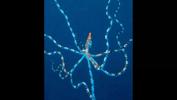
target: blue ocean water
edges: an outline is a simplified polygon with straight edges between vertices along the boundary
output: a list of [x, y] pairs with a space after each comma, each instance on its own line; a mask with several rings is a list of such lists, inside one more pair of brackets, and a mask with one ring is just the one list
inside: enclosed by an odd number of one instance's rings
[[[58, 0], [62, 8], [68, 16], [71, 26], [76, 34], [76, 39], [78, 43], [79, 47], [84, 48], [88, 33], [91, 32], [92, 34], [92, 46], [90, 52], [94, 54], [101, 52], [103, 52], [106, 48], [104, 37], [105, 31], [109, 24], [109, 21], [105, 13], [105, 11], [108, 0]], [[132, 90], [133, 86], [132, 71], [132, 43], [125, 49], [128, 55], [128, 59], [129, 63], [127, 69], [125, 73], [118, 77], [111, 77], [107, 75], [100, 71], [98, 71], [93, 68], [92, 69], [94, 81], [95, 91], [96, 100], [132, 100], [132, 94], [133, 94]], [[90, 100], [90, 99], [84, 88], [82, 86], [77, 89], [74, 89], [71, 84], [69, 78], [62, 80], [58, 75], [58, 74], [52, 71], [52, 66], [56, 66], [61, 64], [60, 56], [56, 55], [51, 56], [45, 56], [45, 79], [44, 77], [45, 83], [44, 87], [45, 91], [44, 95], [46, 100]], [[77, 50], [75, 46], [74, 41], [68, 27], [63, 15], [59, 11], [54, 1], [55, 0], [45, 0], [45, 5], [44, 12], [45, 10], [44, 21], [45, 25], [44, 26], [45, 30], [45, 34], [50, 34], [60, 45], [68, 47]], [[120, 8], [117, 16], [120, 21], [125, 27], [125, 32], [119, 36], [122, 43], [123, 44], [127, 42], [129, 38], [132, 38], [132, 0], [120, 0]], [[59, 49], [58, 47], [49, 40], [45, 38], [45, 50], [51, 52], [55, 50], [61, 51], [65, 59], [66, 69], [68, 70], [72, 68], [74, 64], [78, 61], [81, 56], [74, 53]], [[90, 89], [90, 78], [88, 70], [88, 66], [86, 58], [78, 67], [73, 74], [74, 83], [85, 81], [88, 85]], [[124, 62], [123, 55], [120, 53], [114, 53], [109, 56], [106, 64], [105, 69], [111, 72], [115, 72], [120, 71]], [[116, 33], [121, 30], [120, 25], [114, 24], [111, 30], [108, 38], [110, 45], [110, 49], [115, 49], [118, 47], [116, 43]], [[110, 15], [114, 13], [115, 9], [118, 5], [116, 0], [111, 0], [109, 11]], [[95, 59], [100, 63], [104, 60], [101, 56], [100, 58]]]

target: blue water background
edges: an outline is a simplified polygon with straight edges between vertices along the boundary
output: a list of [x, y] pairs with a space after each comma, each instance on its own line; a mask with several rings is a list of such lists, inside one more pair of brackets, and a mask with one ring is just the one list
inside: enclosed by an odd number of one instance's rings
[[[106, 48], [104, 37], [104, 35], [109, 24], [109, 21], [105, 13], [105, 7], [107, 3], [107, 0], [58, 0], [66, 14], [68, 15], [71, 25], [73, 29], [76, 34], [76, 38], [78, 42], [81, 49], [85, 43], [88, 33], [88, 32], [92, 32], [92, 38], [93, 44], [90, 50], [91, 53], [96, 53], [103, 52]], [[114, 77], [110, 77], [99, 71], [96, 71], [92, 65], [93, 76], [95, 84], [95, 95], [97, 100], [132, 100], [132, 94], [133, 94], [132, 90], [133, 86], [132, 73], [132, 44], [130, 44], [126, 51], [128, 54], [129, 63], [127, 71], [121, 76], [116, 78]], [[45, 91], [44, 92], [45, 100], [90, 100], [87, 93], [86, 94], [85, 88], [81, 86], [80, 88], [74, 89], [71, 84], [69, 78], [62, 80], [59, 78], [58, 74], [52, 71], [51, 68], [52, 64], [57, 65], [61, 62], [59, 56], [55, 55], [56, 56], [45, 56], [45, 86]], [[75, 47], [73, 39], [65, 20], [63, 15], [60, 13], [53, 0], [45, 0], [45, 13], [44, 18], [45, 26], [44, 24], [45, 29], [45, 33], [50, 35], [59, 43], [64, 46], [77, 50], [77, 48]], [[122, 43], [126, 43], [130, 37], [132, 39], [132, 0], [120, 0], [121, 4], [120, 9], [117, 16], [124, 26], [125, 28], [125, 33], [121, 34], [120, 38]], [[45, 50], [49, 51], [60, 50], [64, 56], [66, 65], [66, 69], [71, 69], [81, 56], [72, 53], [58, 48], [49, 40], [45, 38]], [[77, 82], [85, 81], [90, 87], [90, 79], [88, 71], [88, 65], [85, 59], [77, 68], [73, 75], [74, 83], [79, 83]], [[108, 60], [108, 64], [107, 62], [105, 68], [109, 71], [116, 72], [121, 70], [123, 63], [124, 59], [122, 53], [111, 54]], [[118, 48], [115, 37], [117, 32], [121, 30], [120, 26], [118, 24], [114, 24], [112, 29], [109, 35], [110, 48], [114, 49]], [[112, 14], [117, 6], [117, 0], [111, 0], [110, 14]], [[103, 59], [101, 56], [100, 58], [96, 59], [100, 64]]]

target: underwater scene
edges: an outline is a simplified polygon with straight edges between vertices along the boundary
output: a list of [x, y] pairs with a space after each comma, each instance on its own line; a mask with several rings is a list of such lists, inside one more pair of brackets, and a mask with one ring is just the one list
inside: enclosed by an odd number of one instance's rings
[[133, 42], [133, 7], [132, 0], [44, 0], [44, 57], [44, 96], [45, 100], [133, 100], [133, 66], [132, 62]]

